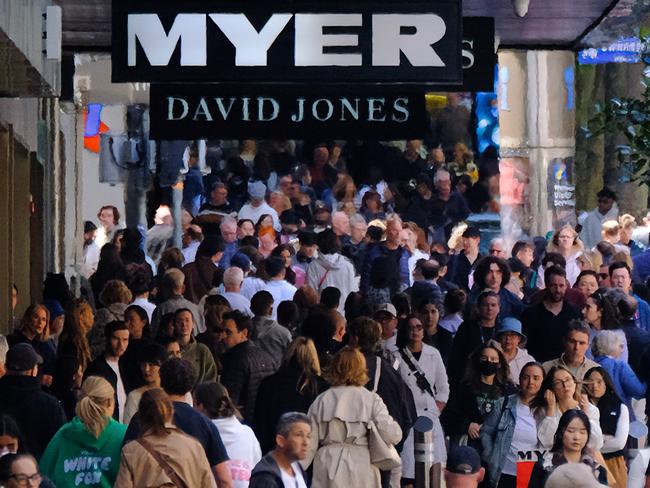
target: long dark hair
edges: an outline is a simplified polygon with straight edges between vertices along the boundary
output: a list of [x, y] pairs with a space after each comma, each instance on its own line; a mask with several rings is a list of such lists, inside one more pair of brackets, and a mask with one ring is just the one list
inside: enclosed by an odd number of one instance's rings
[[229, 395], [227, 390], [222, 384], [214, 382], [201, 383], [195, 387], [194, 394], [196, 404], [201, 406], [209, 418], [213, 419], [224, 418], [228, 418], [234, 416], [241, 420], [242, 417]]
[[612, 412], [620, 412], [622, 401], [618, 395], [610, 375], [605, 369], [600, 366], [596, 366], [589, 369], [584, 376], [586, 382], [593, 371], [599, 373], [602, 377], [606, 387], [605, 393], [599, 400], [593, 397], [587, 388], [585, 388], [591, 402], [596, 405], [600, 412], [600, 423], [604, 434], [613, 435], [616, 433], [616, 425], [610, 425], [610, 419], [612, 416]]
[[26, 452], [24, 439], [19, 427], [15, 420], [9, 415], [2, 414], [0, 417], [0, 436], [6, 436], [14, 438], [18, 440], [17, 454], [24, 453]]
[[578, 396], [580, 392], [579, 384], [574, 374], [567, 368], [561, 365], [557, 365], [552, 367], [545, 376], [539, 391], [535, 398], [530, 403], [530, 408], [533, 409], [539, 408], [540, 409], [546, 407], [546, 400], [544, 396], [546, 390], [550, 390], [553, 391], [553, 382], [555, 373], [560, 370], [564, 371], [570, 374], [576, 384], [576, 391], [574, 395], [574, 398]]
[[479, 347], [470, 355], [462, 382], [475, 388], [481, 385], [480, 360], [483, 350], [491, 349], [497, 352], [499, 360], [499, 366], [495, 377], [494, 384], [499, 387], [504, 392], [509, 390], [511, 385], [509, 367], [507, 360], [501, 351], [496, 347], [489, 345], [483, 345]]
[[558, 427], [555, 434], [553, 445], [551, 451], [556, 454], [562, 454], [564, 450], [563, 439], [564, 434], [568, 426], [575, 418], [579, 418], [583, 423], [587, 431], [587, 441], [582, 450], [582, 454], [585, 454], [590, 438], [591, 432], [590, 427], [591, 427], [589, 418], [587, 416], [582, 410], [572, 409], [563, 413], [559, 421]]
[[409, 342], [409, 322], [414, 319], [418, 320], [422, 326], [422, 321], [418, 316], [414, 314], [410, 314], [404, 318], [399, 321], [397, 329], [396, 345], [401, 349], [407, 346]]
[[601, 329], [608, 330], [620, 329], [621, 327], [619, 315], [615, 306], [611, 299], [606, 294], [607, 290], [604, 288], [599, 288], [590, 296], [594, 301], [598, 309], [601, 313]]

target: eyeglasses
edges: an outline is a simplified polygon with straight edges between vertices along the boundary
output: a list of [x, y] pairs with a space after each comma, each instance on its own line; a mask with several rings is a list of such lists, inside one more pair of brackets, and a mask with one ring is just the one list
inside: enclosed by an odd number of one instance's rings
[[503, 252], [503, 250], [499, 249], [490, 249], [489, 252], [491, 254], [498, 254]]
[[423, 325], [421, 324], [414, 324], [416, 325], [411, 325], [409, 326], [409, 330], [414, 331], [419, 331], [423, 330]]
[[26, 487], [32, 484], [37, 484], [41, 482], [42, 478], [41, 473], [36, 473], [32, 475], [20, 474], [9, 475], [9, 478], [15, 479], [19, 486]]
[[556, 380], [552, 382], [553, 387], [571, 386], [571, 385], [575, 384], [575, 381], [571, 378], [567, 378], [569, 379], [561, 380]]

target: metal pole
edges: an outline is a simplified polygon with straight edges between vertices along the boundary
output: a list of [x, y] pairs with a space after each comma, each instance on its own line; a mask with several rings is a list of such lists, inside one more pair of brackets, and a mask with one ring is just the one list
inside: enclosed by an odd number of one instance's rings
[[414, 449], [415, 471], [415, 488], [429, 488], [432, 482], [431, 475], [431, 470], [434, 461], [433, 438], [433, 421], [427, 417], [419, 416], [414, 425]]

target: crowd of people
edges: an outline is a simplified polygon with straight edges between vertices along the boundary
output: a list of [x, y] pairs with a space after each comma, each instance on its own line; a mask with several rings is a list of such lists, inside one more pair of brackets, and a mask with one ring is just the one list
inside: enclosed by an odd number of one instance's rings
[[[0, 482], [6, 486], [227, 487], [411, 487], [415, 486], [414, 423], [424, 416], [433, 428], [432, 477], [434, 485], [514, 488], [528, 461], [529, 487], [561, 486], [581, 472], [582, 486], [644, 486], [647, 465], [633, 435], [648, 418], [647, 384], [650, 374], [650, 250], [643, 250], [643, 239], [634, 240], [635, 218], [618, 214], [615, 194], [606, 188], [598, 194], [598, 207], [579, 219], [578, 226], [560, 225], [546, 236], [482, 241], [481, 229], [464, 222], [470, 213], [498, 207], [491, 189], [499, 169], [488, 156], [475, 165], [462, 148], [450, 155], [437, 148], [425, 153], [419, 141], [407, 141], [405, 152], [363, 174], [350, 151], [345, 161], [337, 147], [316, 146], [309, 164], [302, 165], [283, 147], [251, 155], [251, 147], [204, 176], [191, 153], [184, 203], [182, 247], [173, 246], [171, 212], [162, 206], [149, 233], [121, 227], [118, 208], [108, 205], [98, 211], [98, 224], [85, 222], [81, 288], [75, 297], [63, 275], [48, 274], [41, 303], [30, 305], [0, 344]], [[21, 297], [14, 287], [14, 308]]]

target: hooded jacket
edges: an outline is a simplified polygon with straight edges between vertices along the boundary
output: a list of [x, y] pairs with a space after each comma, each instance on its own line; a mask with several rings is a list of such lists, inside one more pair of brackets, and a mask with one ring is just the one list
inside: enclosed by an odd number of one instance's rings
[[72, 421], [62, 427], [49, 444], [39, 464], [41, 472], [50, 478], [57, 486], [68, 487], [95, 487], [110, 488], [114, 485], [119, 468], [122, 443], [127, 427], [117, 422], [111, 418], [98, 438], [89, 432], [80, 418], [75, 417]]
[[341, 292], [341, 298], [339, 304], [338, 311], [344, 315], [344, 305], [347, 298], [350, 293], [359, 289], [356, 283], [354, 266], [349, 259], [337, 253], [338, 254], [321, 254], [311, 262], [307, 268], [307, 276], [306, 283], [318, 292], [319, 296], [324, 289], [328, 287], [333, 287], [338, 288]]
[[55, 397], [41, 390], [39, 379], [35, 377], [16, 375], [6, 375], [0, 379], [0, 413], [10, 415], [17, 423], [25, 439], [27, 450], [39, 459], [51, 439], [66, 422], [66, 417], [62, 406]]
[[[252, 472], [250, 480], [249, 488], [285, 488], [279, 467], [272, 454], [273, 453], [269, 453], [256, 465]], [[301, 466], [296, 462], [294, 466], [298, 465], [307, 486], [310, 486], [307, 476]]]

